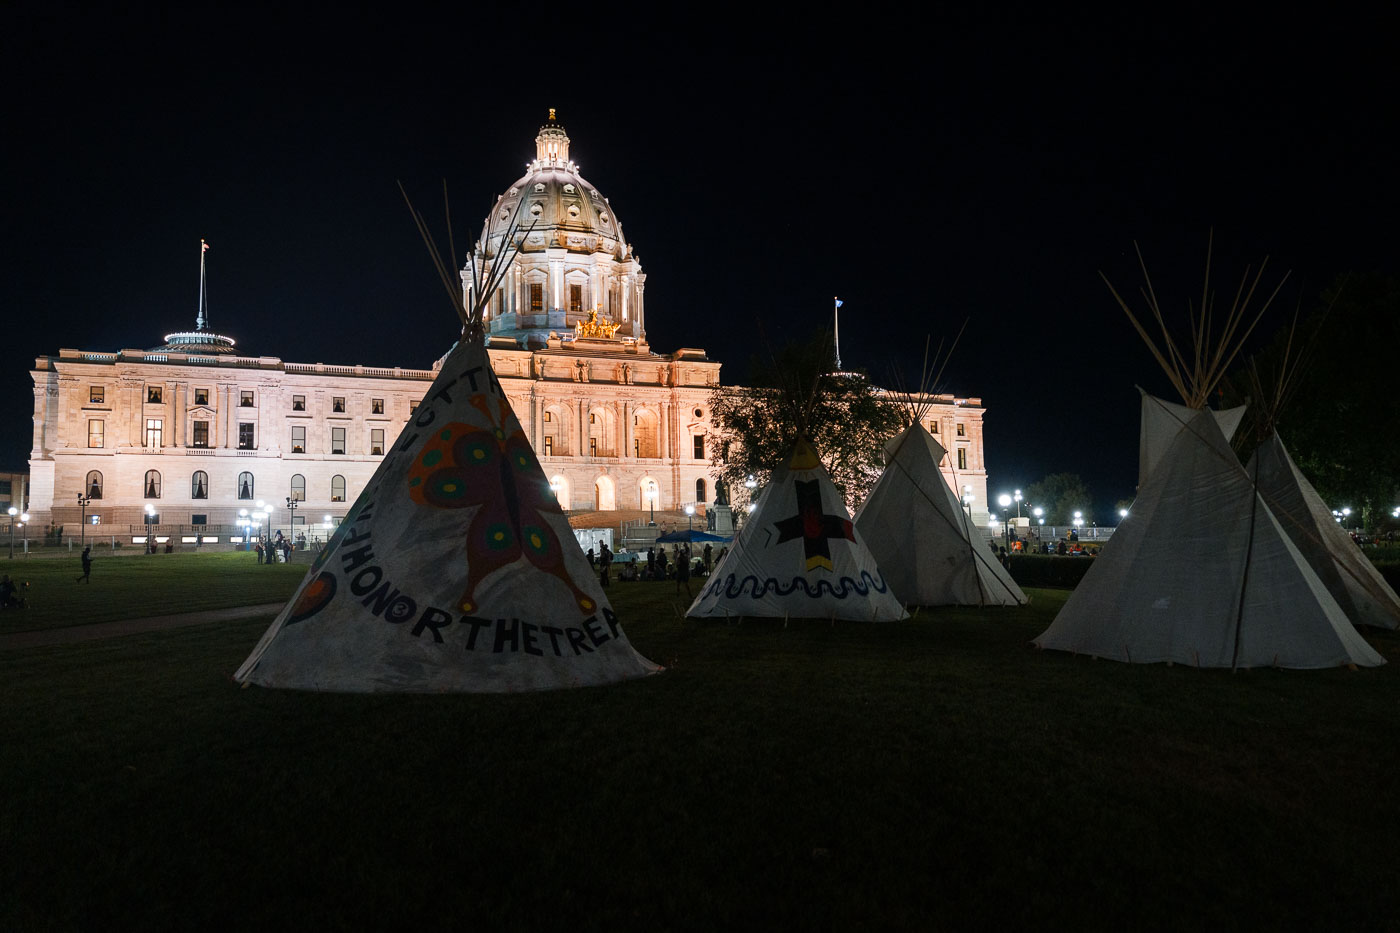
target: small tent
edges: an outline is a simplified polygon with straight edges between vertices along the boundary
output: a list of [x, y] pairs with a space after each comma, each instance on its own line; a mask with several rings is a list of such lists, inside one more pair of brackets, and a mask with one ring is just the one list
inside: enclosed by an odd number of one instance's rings
[[1295, 545], [1351, 620], [1358, 624], [1391, 629], [1400, 628], [1400, 598], [1366, 557], [1344, 529], [1339, 526], [1320, 496], [1298, 469], [1278, 434], [1274, 431], [1254, 453], [1245, 469]]
[[776, 471], [723, 562], [706, 581], [687, 613], [687, 617], [837, 618], [862, 621], [888, 621], [906, 618], [908, 613], [890, 589], [811, 444], [800, 436], [784, 470]]
[[886, 469], [855, 517], [855, 524], [893, 592], [905, 605], [1019, 605], [1028, 599], [988, 547], [975, 543], [972, 522], [939, 468], [947, 453], [916, 417], [907, 428], [886, 445]]
[[[470, 311], [456, 298], [465, 329], [416, 411], [293, 596], [234, 677], [243, 684], [343, 692], [510, 692], [602, 684], [651, 674], [661, 669], [633, 649], [579, 546], [492, 368], [484, 343], [480, 313], [510, 262], [507, 254], [488, 277], [472, 271], [474, 303]], [[430, 238], [424, 235], [450, 295], [458, 296]]]

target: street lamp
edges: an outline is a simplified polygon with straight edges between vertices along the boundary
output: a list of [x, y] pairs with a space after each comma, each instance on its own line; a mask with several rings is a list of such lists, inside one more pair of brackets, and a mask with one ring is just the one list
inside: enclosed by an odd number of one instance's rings
[[684, 510], [688, 518], [688, 531], [693, 529], [693, 516], [695, 513], [695, 507], [692, 505], [686, 505]]
[[82, 511], [82, 518], [80, 530], [80, 544], [85, 550], [85, 530], [87, 521], [86, 516], [86, 510], [92, 499], [80, 492], [77, 496], [77, 501]]
[[1022, 494], [1021, 490], [1017, 489], [1014, 492], [1014, 498], [1017, 508], [1017, 518], [1021, 518], [1020, 511], [1022, 498]]
[[323, 516], [323, 527], [326, 539], [328, 541], [331, 533], [332, 523], [332, 516], [328, 514]]
[[10, 530], [9, 559], [13, 559], [14, 553], [14, 527], [18, 510], [17, 508], [12, 506], [8, 510]]
[[289, 511], [289, 521], [288, 538], [289, 540], [293, 538], [295, 531], [294, 527], [295, 523], [295, 511], [298, 505], [298, 500], [292, 496], [286, 497], [286, 504]]
[[246, 551], [251, 549], [249, 513], [247, 509], [239, 509], [239, 523], [243, 530], [243, 541]]
[[648, 480], [645, 495], [650, 510], [649, 527], [655, 527], [654, 510], [656, 501], [658, 494], [657, 486], [654, 480]]

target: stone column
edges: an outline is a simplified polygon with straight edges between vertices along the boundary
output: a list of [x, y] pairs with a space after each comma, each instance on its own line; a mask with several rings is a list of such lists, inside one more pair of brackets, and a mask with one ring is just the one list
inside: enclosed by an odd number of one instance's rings
[[222, 409], [224, 426], [222, 442], [222, 447], [227, 450], [230, 446], [230, 437], [233, 431], [232, 394], [233, 388], [227, 384], [222, 386], [223, 402]]

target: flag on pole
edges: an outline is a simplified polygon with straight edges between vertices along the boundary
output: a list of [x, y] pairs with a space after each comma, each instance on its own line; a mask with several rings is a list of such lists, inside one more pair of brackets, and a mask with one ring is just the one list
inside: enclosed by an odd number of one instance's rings
[[835, 299], [835, 307], [839, 309], [843, 305], [843, 301], [838, 298]]
[[209, 246], [205, 240], [201, 239], [202, 250], [201, 251], [202, 253], [208, 250]]

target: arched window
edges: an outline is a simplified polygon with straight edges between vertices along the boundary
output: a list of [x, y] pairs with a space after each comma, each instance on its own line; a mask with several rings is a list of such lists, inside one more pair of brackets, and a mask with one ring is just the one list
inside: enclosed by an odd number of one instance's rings
[[696, 496], [696, 501], [702, 503], [706, 501], [706, 483], [704, 479], [698, 479], [695, 486]]
[[290, 488], [290, 497], [296, 501], [305, 501], [306, 497], [306, 484], [305, 477], [301, 474], [295, 474], [291, 477]]
[[146, 472], [144, 481], [145, 493], [145, 498], [152, 499], [160, 498], [161, 492], [161, 477], [159, 471], [151, 470]]
[[87, 475], [85, 481], [85, 487], [86, 495], [92, 499], [102, 499], [103, 476], [99, 471], [90, 471]]
[[334, 502], [341, 502], [345, 501], [346, 495], [346, 481], [344, 475], [333, 475], [331, 482], [331, 500]]
[[208, 499], [208, 477], [206, 471], [196, 471], [192, 474], [191, 483], [191, 499]]
[[241, 500], [252, 500], [254, 497], [254, 478], [252, 472], [243, 472], [239, 474], [237, 482], [237, 497]]

